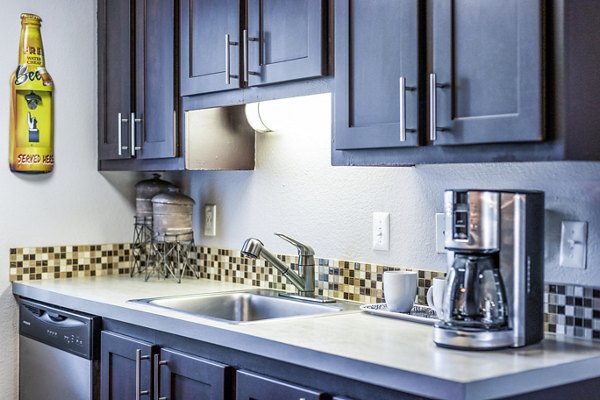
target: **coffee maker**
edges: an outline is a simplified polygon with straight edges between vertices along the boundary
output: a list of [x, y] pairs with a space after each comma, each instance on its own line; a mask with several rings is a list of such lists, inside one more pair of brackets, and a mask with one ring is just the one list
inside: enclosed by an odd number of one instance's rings
[[543, 337], [544, 229], [544, 193], [537, 191], [447, 190], [444, 195], [445, 223], [445, 247], [448, 251], [449, 268], [442, 303], [442, 314], [434, 329], [434, 341], [438, 346], [470, 350], [484, 350], [508, 347], [519, 347], [539, 342]]

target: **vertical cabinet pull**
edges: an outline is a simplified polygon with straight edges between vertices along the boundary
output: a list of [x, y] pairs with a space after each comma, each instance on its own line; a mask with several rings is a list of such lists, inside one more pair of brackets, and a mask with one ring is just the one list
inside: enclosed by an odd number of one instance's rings
[[122, 157], [123, 153], [122, 150], [127, 150], [128, 148], [127, 146], [123, 146], [122, 143], [122, 124], [128, 122], [128, 118], [122, 118], [122, 113], [118, 113], [118, 155]]
[[231, 83], [230, 68], [230, 36], [229, 34], [225, 34], [225, 84], [228, 85]]
[[[249, 55], [248, 46], [250, 41], [255, 42], [260, 42], [260, 38], [249, 37], [247, 29], [243, 29], [243, 75], [244, 83], [248, 84], [249, 79], [249, 75], [259, 76], [260, 73], [253, 71], [249, 71]], [[259, 66], [262, 62], [262, 47], [259, 47]]]
[[436, 74], [431, 72], [430, 77], [429, 93], [430, 101], [430, 105], [429, 112], [430, 110], [429, 120], [430, 136], [430, 140], [433, 142], [437, 140], [437, 113], [436, 84]]
[[130, 122], [131, 120], [130, 127], [131, 136], [130, 149], [130, 153], [132, 157], [135, 157], [136, 153], [137, 150], [141, 150], [143, 148], [140, 146], [136, 146], [136, 123], [141, 123], [143, 119], [139, 118], [136, 118], [134, 112], [132, 112]]
[[406, 133], [409, 132], [413, 133], [417, 131], [414, 129], [406, 129], [406, 91], [414, 91], [417, 89], [414, 87], [406, 87], [406, 77], [399, 77], [399, 109], [400, 141], [405, 143], [406, 139]]
[[230, 35], [225, 33], [225, 84], [228, 85], [231, 83], [231, 78], [238, 79], [239, 75], [231, 74], [231, 68], [230, 47], [232, 45], [236, 46], [240, 43], [230, 40]]
[[157, 400], [168, 400], [168, 397], [159, 397], [160, 393], [159, 388], [159, 370], [160, 366], [165, 365], [167, 365], [168, 361], [160, 361], [160, 355], [155, 353], [154, 358], [154, 398]]
[[141, 390], [141, 361], [150, 359], [150, 355], [142, 355], [142, 349], [136, 349], [135, 368], [135, 400], [141, 400], [141, 395], [150, 395], [150, 390]]
[[248, 82], [248, 30], [244, 28], [243, 33], [243, 80], [246, 85]]
[[437, 78], [435, 73], [431, 73], [429, 81], [429, 89], [430, 105], [429, 109], [430, 111], [429, 118], [430, 140], [433, 142], [437, 140], [437, 131], [444, 132], [450, 129], [443, 127], [437, 127], [437, 89], [444, 89], [450, 86], [447, 84], [437, 84]]

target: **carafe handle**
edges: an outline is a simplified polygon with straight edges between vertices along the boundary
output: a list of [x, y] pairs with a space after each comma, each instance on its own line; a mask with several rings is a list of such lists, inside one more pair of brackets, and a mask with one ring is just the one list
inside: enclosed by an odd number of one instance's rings
[[467, 316], [472, 317], [476, 317], [479, 313], [478, 309], [478, 305], [477, 274], [477, 263], [469, 259], [466, 263], [466, 268], [464, 285], [465, 291], [465, 311]]

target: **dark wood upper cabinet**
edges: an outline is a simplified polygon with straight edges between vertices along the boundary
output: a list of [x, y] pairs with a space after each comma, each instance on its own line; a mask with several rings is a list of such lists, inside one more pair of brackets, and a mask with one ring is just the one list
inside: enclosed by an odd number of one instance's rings
[[135, 116], [129, 125], [135, 127], [136, 157], [144, 159], [171, 158], [177, 156], [177, 109], [179, 93], [175, 83], [177, 73], [175, 61], [175, 46], [177, 13], [175, 0], [136, 0], [136, 53], [135, 72], [136, 76], [135, 105]]
[[[432, 1], [429, 47], [431, 51], [431, 73], [425, 74], [422, 47], [426, 37], [424, 3], [418, 0], [362, 2], [358, 0], [342, 0], [335, 4], [336, 45], [335, 90], [335, 148], [339, 150], [354, 149], [412, 147], [427, 143], [439, 145], [532, 141], [543, 139], [543, 116], [542, 9], [540, 0], [511, 0], [502, 2], [486, 1], [481, 2], [440, 0]], [[420, 111], [425, 111], [429, 123], [427, 129]]]
[[240, 88], [242, 80], [240, 78], [240, 16], [241, 4], [240, 0], [181, 0], [181, 64], [180, 68], [181, 80], [181, 94], [185, 96]]
[[130, 32], [131, 8], [128, 1], [116, 0], [101, 0], [98, 4], [98, 23], [100, 27], [98, 45], [99, 66], [98, 103], [99, 110], [98, 139], [98, 159], [105, 160], [125, 158], [130, 158], [129, 148], [130, 140], [128, 121], [131, 113], [131, 105], [132, 88], [131, 83], [132, 65]]
[[335, 74], [335, 100], [334, 104], [335, 126], [335, 145], [337, 149], [360, 149], [390, 147], [415, 146], [419, 144], [419, 135], [423, 129], [420, 125], [419, 114], [419, 95], [422, 91], [419, 72], [421, 58], [419, 54], [421, 14], [418, 0], [365, 2], [361, 0], [335, 2], [335, 47], [336, 51]]
[[185, 96], [220, 92], [236, 89], [322, 76], [327, 74], [328, 49], [327, 12], [327, 0], [182, 0], [180, 13], [181, 61], [181, 94]]
[[177, 114], [179, 99], [175, 58], [177, 9], [175, 0], [134, 0], [130, 1], [100, 0], [98, 7], [99, 31], [99, 109], [98, 160], [143, 159], [174, 158], [177, 154]]
[[[436, 133], [431, 133], [430, 138], [436, 145], [458, 145], [462, 144], [537, 141], [544, 139], [543, 110], [544, 103], [543, 88], [543, 16], [541, 0], [477, 1], [433, 1], [433, 46], [432, 67], [430, 87], [434, 96], [429, 99], [429, 111], [436, 126]], [[437, 99], [437, 113], [433, 114], [436, 109], [431, 103]]]
[[247, 44], [247, 85], [252, 86], [322, 76], [326, 74], [326, 33], [325, 28], [326, 4], [325, 0], [248, 0], [247, 21], [248, 39]]
[[[597, 134], [600, 118], [593, 101], [600, 91], [600, 75], [596, 73], [600, 58], [600, 29], [595, 21], [600, 17], [600, 2], [557, 0], [509, 0], [505, 1], [429, 0], [387, 1], [336, 0], [334, 4], [335, 41], [335, 76], [332, 165], [405, 165], [447, 163], [577, 160], [600, 160], [600, 141]], [[400, 90], [402, 76], [405, 90]], [[416, 79], [410, 74], [416, 69]]]

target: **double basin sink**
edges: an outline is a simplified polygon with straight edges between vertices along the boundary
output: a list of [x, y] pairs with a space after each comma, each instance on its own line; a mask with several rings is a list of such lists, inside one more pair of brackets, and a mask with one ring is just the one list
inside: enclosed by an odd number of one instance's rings
[[354, 311], [359, 310], [359, 303], [338, 300], [331, 303], [319, 303], [296, 298], [284, 297], [285, 293], [276, 290], [260, 289], [242, 291], [195, 295], [174, 296], [131, 300], [131, 302], [140, 303], [202, 317], [234, 323], [241, 323], [288, 317], [330, 314], [345, 311]]

